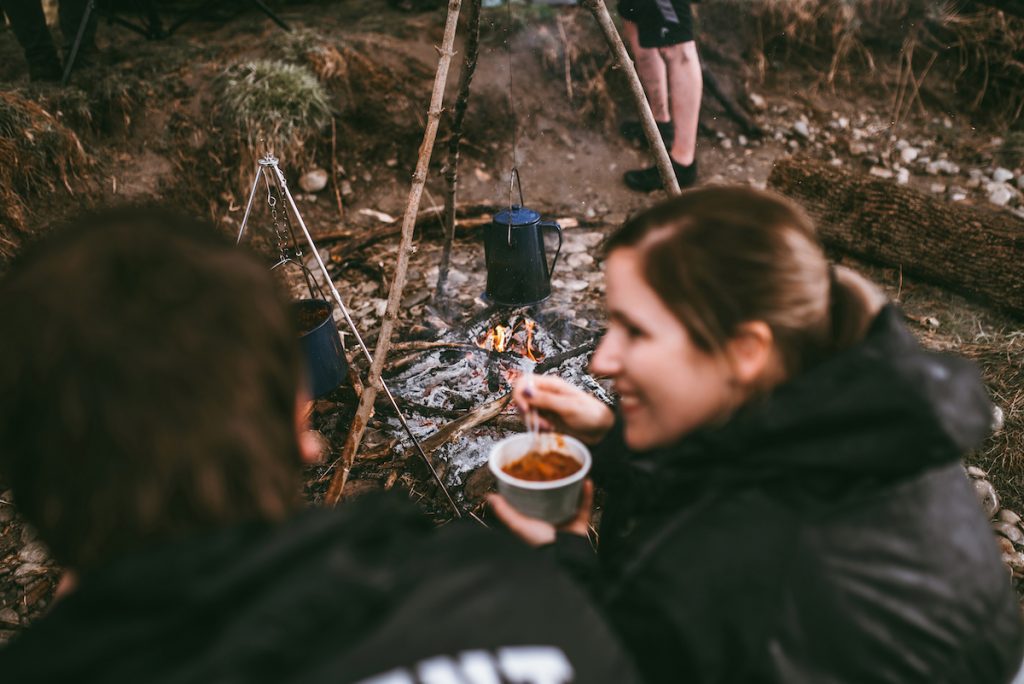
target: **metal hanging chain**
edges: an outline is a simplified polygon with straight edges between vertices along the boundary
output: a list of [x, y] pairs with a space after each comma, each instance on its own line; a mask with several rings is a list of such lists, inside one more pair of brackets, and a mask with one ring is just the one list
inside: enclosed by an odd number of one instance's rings
[[[316, 298], [318, 291], [321, 298], [326, 299], [322, 289], [303, 260], [303, 253], [292, 224], [288, 216], [287, 207], [282, 211], [280, 219], [277, 208], [278, 198], [283, 197], [282, 188], [277, 185], [276, 179], [271, 179], [267, 170], [260, 168], [267, 186], [268, 202], [271, 210], [274, 228], [279, 250], [279, 261], [270, 269], [273, 270], [288, 263], [293, 263], [299, 266], [311, 298]], [[281, 217], [288, 230], [287, 234], [281, 229]]]
[[[272, 172], [280, 195], [286, 199], [306, 240], [308, 246], [332, 295], [367, 362], [372, 365], [372, 356], [331, 278], [307, 227], [290, 192], [277, 159], [268, 153], [259, 163], [260, 167], [253, 184], [236, 242], [240, 244], [249, 219], [261, 175]], [[394, 396], [382, 377], [378, 381], [407, 435], [448, 501], [457, 518], [464, 516], [437, 472], [401, 410]]]
[[510, 182], [508, 200], [509, 218], [508, 241], [511, 246], [511, 212], [513, 204], [513, 184], [518, 181], [519, 185], [520, 206], [522, 206], [523, 197], [521, 181], [518, 168], [518, 121], [514, 96], [514, 82], [512, 52], [512, 43], [513, 15], [512, 0], [506, 0], [508, 11], [506, 33], [506, 47], [508, 74], [508, 96], [512, 127], [512, 168], [510, 174]]

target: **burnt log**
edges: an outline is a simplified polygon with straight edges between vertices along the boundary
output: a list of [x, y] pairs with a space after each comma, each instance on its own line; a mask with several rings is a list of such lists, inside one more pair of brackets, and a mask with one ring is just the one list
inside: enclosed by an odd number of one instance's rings
[[978, 299], [1017, 316], [1024, 315], [1024, 220], [1009, 212], [950, 202], [890, 181], [852, 172], [810, 159], [789, 159], [776, 162], [768, 182], [771, 187], [800, 202], [815, 220], [825, 245], [868, 261], [902, 269], [904, 273]]

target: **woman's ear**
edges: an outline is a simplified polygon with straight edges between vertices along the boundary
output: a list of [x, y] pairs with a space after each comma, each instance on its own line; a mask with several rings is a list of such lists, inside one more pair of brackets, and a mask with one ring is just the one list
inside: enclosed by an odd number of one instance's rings
[[769, 326], [764, 321], [751, 321], [741, 324], [727, 344], [726, 351], [735, 380], [740, 385], [746, 387], [761, 385], [765, 380], [782, 371], [774, 343], [774, 336]]

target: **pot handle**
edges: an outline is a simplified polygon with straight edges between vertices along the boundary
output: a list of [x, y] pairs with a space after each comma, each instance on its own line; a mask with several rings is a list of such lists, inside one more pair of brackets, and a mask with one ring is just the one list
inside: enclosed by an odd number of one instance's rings
[[554, 257], [549, 267], [549, 276], [553, 272], [554, 268], [557, 263], [563, 243], [563, 235], [561, 226], [556, 222], [550, 222], [542, 221], [538, 223], [542, 230], [553, 230], [557, 232], [558, 238], [558, 246]]

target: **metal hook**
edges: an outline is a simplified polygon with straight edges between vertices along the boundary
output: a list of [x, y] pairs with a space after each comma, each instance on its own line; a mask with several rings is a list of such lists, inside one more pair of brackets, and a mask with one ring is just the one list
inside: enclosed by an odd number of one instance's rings
[[508, 213], [509, 218], [507, 236], [507, 244], [511, 247], [512, 243], [511, 238], [513, 199], [513, 189], [518, 183], [519, 195], [519, 207], [522, 208], [525, 204], [520, 174], [517, 166], [513, 166], [510, 175], [509, 200]]

